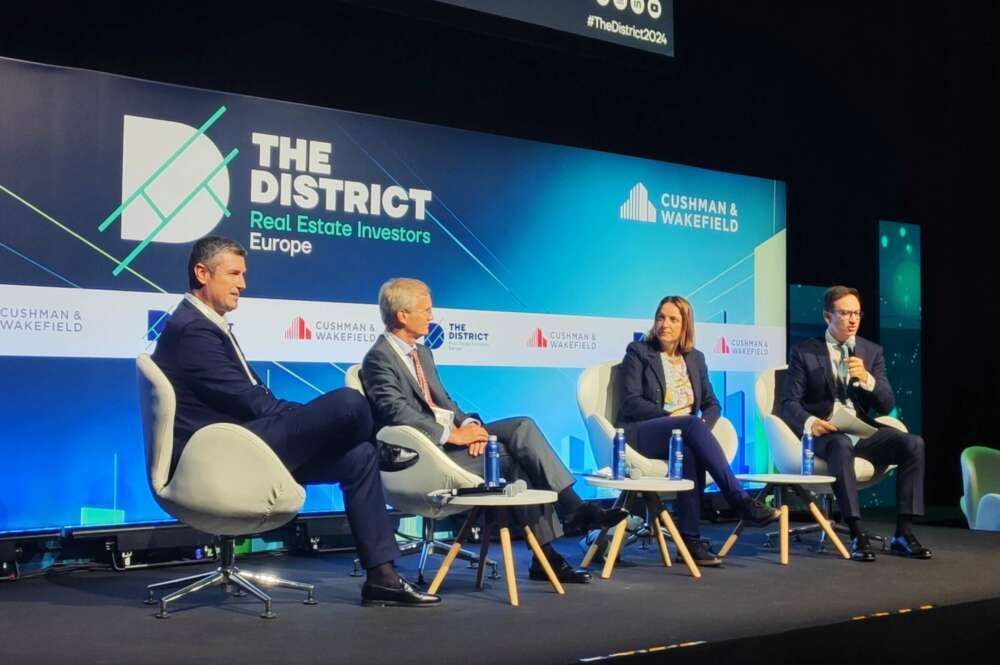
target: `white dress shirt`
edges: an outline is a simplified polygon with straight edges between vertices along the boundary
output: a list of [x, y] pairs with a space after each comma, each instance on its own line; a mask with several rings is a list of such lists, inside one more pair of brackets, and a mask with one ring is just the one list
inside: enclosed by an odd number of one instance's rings
[[[837, 369], [841, 359], [841, 344], [826, 330], [825, 339], [831, 362], [831, 370], [835, 386], [840, 379]], [[859, 387], [869, 392], [875, 391], [876, 381], [873, 375], [868, 371], [866, 381], [858, 383]], [[842, 401], [835, 394], [835, 404], [838, 403], [856, 417], [857, 411], [849, 397]], [[806, 421], [804, 427], [804, 432], [811, 432], [813, 423], [819, 418], [811, 415]], [[850, 336], [844, 343], [851, 347], [855, 344], [855, 336]], [[849, 434], [853, 444], [857, 443], [858, 437]], [[827, 417], [831, 417], [832, 411]]]
[[[386, 331], [382, 334], [389, 341], [390, 345], [400, 358], [418, 384], [420, 383], [411, 355], [416, 349], [416, 345], [406, 341], [392, 333]], [[434, 405], [432, 408], [435, 414], [435, 420], [444, 428], [438, 445], [445, 445], [455, 426], [453, 412]], [[467, 418], [462, 424], [463, 426], [471, 422], [481, 424], [475, 418]]]

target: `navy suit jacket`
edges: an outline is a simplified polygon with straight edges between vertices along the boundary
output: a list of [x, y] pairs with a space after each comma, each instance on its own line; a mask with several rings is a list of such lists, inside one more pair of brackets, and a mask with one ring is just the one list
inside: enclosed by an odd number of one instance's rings
[[[826, 420], [832, 412], [837, 393], [831, 358], [824, 336], [809, 339], [793, 347], [790, 353], [789, 364], [781, 389], [781, 404], [779, 414], [797, 436], [802, 436], [806, 420], [812, 415]], [[873, 426], [881, 426], [868, 415], [872, 410], [880, 416], [889, 413], [894, 407], [894, 393], [886, 375], [882, 347], [861, 337], [856, 337], [855, 355], [863, 360], [866, 369], [875, 378], [875, 387], [872, 392], [859, 387], [848, 387], [848, 394], [857, 412], [858, 417]]]
[[[635, 446], [636, 435], [640, 422], [667, 415], [663, 410], [665, 378], [659, 349], [646, 341], [637, 341], [629, 344], [622, 362], [617, 371], [617, 389], [618, 407], [615, 426], [625, 429], [626, 441]], [[710, 383], [704, 354], [696, 349], [683, 354], [694, 393], [693, 414], [700, 414], [709, 428], [713, 428], [720, 416], [720, 406]]]
[[[436, 443], [441, 441], [444, 429], [435, 419], [433, 411], [425, 399], [421, 388], [403, 360], [384, 336], [380, 335], [363, 360], [361, 379], [371, 406], [376, 425], [376, 432], [380, 427], [395, 425], [410, 425], [421, 431]], [[469, 417], [480, 419], [479, 414], [465, 414], [446, 391], [439, 377], [431, 351], [421, 343], [415, 346], [435, 406], [453, 411], [455, 424], [460, 425]]]
[[[177, 404], [174, 427], [173, 469], [185, 444], [198, 429], [213, 423], [230, 423], [241, 424], [296, 408], [299, 404], [276, 398], [256, 375], [257, 385], [251, 383], [232, 343], [224, 332], [187, 301], [182, 301], [172, 315], [157, 343], [152, 358], [168, 378], [175, 392]], [[281, 442], [267, 440], [273, 446]]]

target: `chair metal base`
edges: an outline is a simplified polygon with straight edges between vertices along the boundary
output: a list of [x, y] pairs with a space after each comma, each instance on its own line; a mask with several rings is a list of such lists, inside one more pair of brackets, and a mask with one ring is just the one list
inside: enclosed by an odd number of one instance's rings
[[[417, 582], [422, 585], [426, 584], [424, 573], [428, 558], [432, 555], [437, 554], [446, 555], [452, 546], [439, 540], [434, 539], [435, 525], [435, 520], [428, 518], [422, 518], [423, 526], [423, 537], [421, 538], [405, 535], [409, 542], [404, 543], [399, 547], [401, 556], [420, 555]], [[457, 553], [456, 558], [469, 562], [469, 568], [478, 568], [480, 559], [479, 555], [462, 547]], [[487, 558], [486, 565], [491, 568], [490, 579], [496, 580], [500, 578], [497, 562]], [[353, 564], [353, 571], [350, 576], [358, 577], [362, 576], [362, 569], [360, 559], [355, 558]]]
[[[235, 546], [233, 537], [223, 537], [221, 545], [221, 563], [217, 570], [153, 584], [147, 586], [148, 596], [144, 603], [148, 605], [158, 604], [159, 608], [155, 618], [165, 619], [170, 616], [167, 608], [168, 604], [195, 592], [214, 586], [221, 586], [224, 591], [238, 597], [248, 592], [264, 603], [264, 609], [260, 616], [269, 619], [277, 616], [272, 610], [272, 598], [253, 583], [299, 590], [307, 592], [307, 597], [303, 604], [316, 605], [314, 585], [287, 580], [268, 575], [240, 570], [235, 564]], [[155, 593], [160, 590], [180, 586], [185, 586], [156, 600]]]

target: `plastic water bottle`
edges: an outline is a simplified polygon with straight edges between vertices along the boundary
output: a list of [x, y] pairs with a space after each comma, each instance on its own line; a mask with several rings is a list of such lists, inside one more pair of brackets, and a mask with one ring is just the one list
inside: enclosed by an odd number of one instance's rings
[[489, 435], [486, 447], [486, 451], [484, 463], [484, 473], [485, 483], [488, 488], [500, 487], [500, 458], [499, 447], [496, 435]]
[[813, 436], [808, 432], [804, 432], [802, 439], [802, 452], [801, 475], [814, 475], [814, 447]]
[[669, 446], [669, 471], [668, 478], [672, 480], [678, 480], [683, 478], [683, 464], [684, 458], [682, 433], [680, 429], [673, 429]]
[[615, 433], [613, 448], [613, 457], [612, 461], [613, 479], [620, 480], [629, 478], [626, 466], [625, 445], [625, 436], [624, 429], [618, 428]]

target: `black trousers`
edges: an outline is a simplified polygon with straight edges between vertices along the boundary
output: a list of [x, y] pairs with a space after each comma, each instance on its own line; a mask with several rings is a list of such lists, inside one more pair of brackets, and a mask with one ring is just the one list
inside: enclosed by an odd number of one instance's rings
[[373, 419], [367, 399], [357, 391], [342, 388], [320, 396], [306, 404], [293, 407], [279, 414], [251, 421], [242, 425], [260, 436], [275, 452], [298, 482], [305, 484], [339, 483], [344, 494], [345, 508], [362, 564], [367, 568], [393, 561], [400, 554], [386, 509], [386, 503], [379, 470], [377, 450], [372, 442]]
[[832, 433], [814, 439], [814, 448], [816, 456], [826, 461], [829, 474], [836, 478], [833, 488], [836, 499], [844, 518], [860, 518], [860, 505], [853, 458], [860, 457], [870, 461], [877, 469], [897, 464], [897, 513], [909, 515], [923, 515], [924, 509], [925, 444], [920, 436], [904, 432], [891, 427], [881, 427], [872, 436], [861, 440], [853, 447], [847, 434]]

